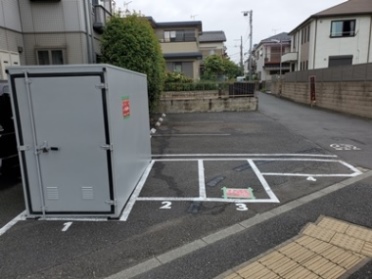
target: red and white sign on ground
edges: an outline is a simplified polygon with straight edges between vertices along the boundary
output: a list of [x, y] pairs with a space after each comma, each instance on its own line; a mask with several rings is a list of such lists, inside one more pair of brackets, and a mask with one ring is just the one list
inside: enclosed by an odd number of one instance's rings
[[247, 199], [255, 199], [251, 188], [244, 189], [238, 188], [228, 188], [224, 187], [223, 189], [222, 187], [223, 192], [223, 196], [226, 200], [228, 198]]

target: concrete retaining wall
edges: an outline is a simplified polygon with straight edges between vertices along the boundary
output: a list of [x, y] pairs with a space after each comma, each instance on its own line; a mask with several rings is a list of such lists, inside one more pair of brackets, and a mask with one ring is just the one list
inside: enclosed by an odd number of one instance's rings
[[158, 110], [158, 112], [171, 113], [180, 113], [203, 112], [232, 112], [249, 111], [253, 111], [257, 110], [258, 105], [258, 101], [256, 97], [242, 97], [240, 98], [220, 98], [198, 99], [184, 99], [160, 100]]
[[[324, 108], [363, 117], [372, 118], [372, 81], [350, 81], [346, 82], [316, 82], [315, 91], [316, 89], [316, 102], [312, 105]], [[311, 105], [310, 96], [310, 86], [309, 82], [289, 82], [284, 80], [282, 83], [282, 96], [297, 102]], [[272, 92], [277, 94], [279, 91], [279, 82], [272, 83]]]

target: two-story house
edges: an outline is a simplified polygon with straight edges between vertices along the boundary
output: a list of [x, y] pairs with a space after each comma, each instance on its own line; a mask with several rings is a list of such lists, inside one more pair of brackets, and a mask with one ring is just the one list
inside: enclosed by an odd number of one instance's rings
[[269, 37], [260, 41], [260, 43], [256, 45], [253, 51], [253, 57], [254, 63], [256, 70], [257, 78], [262, 81], [268, 81], [272, 79], [272, 76], [279, 76], [284, 74], [290, 71], [290, 64], [281, 60], [281, 56], [286, 53], [290, 51], [291, 39], [287, 33], [284, 32], [279, 34]]
[[282, 60], [291, 64], [292, 69], [297, 71], [302, 70], [324, 68], [345, 65], [351, 65], [372, 62], [372, 44], [371, 40], [372, 34], [372, 0], [350, 0], [320, 12], [311, 16], [295, 28], [289, 33], [292, 37], [291, 52], [283, 56]]
[[221, 31], [202, 31], [202, 21], [196, 21], [164, 22], [157, 22], [151, 17], [148, 18], [159, 40], [166, 63], [166, 69], [170, 72], [181, 72], [190, 78], [197, 80], [200, 78], [203, 60], [210, 55], [216, 54], [221, 56], [225, 55], [225, 48], [224, 43], [226, 40], [225, 32]]
[[166, 63], [166, 69], [170, 72], [182, 72], [187, 76], [196, 80], [200, 75], [200, 64], [203, 57], [201, 51], [200, 53], [198, 38], [199, 34], [202, 30], [202, 21], [157, 22], [151, 17], [148, 18], [159, 40]]
[[96, 62], [100, 54], [99, 37], [103, 30], [105, 24], [111, 16], [112, 8], [112, 2], [105, 0], [0, 0], [0, 79], [6, 79], [5, 70], [7, 66], [23, 64], [28, 65], [73, 64], [92, 63]]

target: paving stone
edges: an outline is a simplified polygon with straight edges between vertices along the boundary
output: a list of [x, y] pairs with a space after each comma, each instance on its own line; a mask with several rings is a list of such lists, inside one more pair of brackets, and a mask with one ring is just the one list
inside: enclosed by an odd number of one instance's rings
[[334, 279], [338, 278], [342, 275], [346, 273], [346, 270], [339, 266], [335, 265], [329, 269], [328, 270], [326, 273], [321, 274], [322, 277], [328, 279]]
[[224, 278], [226, 279], [239, 279], [243, 278], [238, 275], [239, 274], [234, 273], [226, 277]]
[[310, 242], [302, 243], [305, 245], [301, 245], [304, 247], [315, 253], [321, 253], [326, 250], [327, 250], [334, 246], [328, 243], [317, 239], [312, 239], [314, 240]]
[[353, 225], [352, 225], [346, 230], [345, 234], [346, 234], [352, 237], [365, 241], [370, 242], [372, 243], [372, 229], [368, 229]]
[[320, 278], [318, 275], [312, 272], [304, 267], [300, 266], [297, 266], [296, 268], [285, 275], [285, 278], [288, 279], [316, 279]]
[[276, 251], [273, 252], [265, 256], [258, 260], [260, 263], [266, 266], [276, 262], [281, 259], [285, 257], [285, 256]]
[[372, 257], [372, 243], [368, 242], [366, 242], [361, 252], [362, 254], [368, 256], [368, 257]]
[[296, 262], [301, 264], [304, 261], [316, 255], [315, 253], [304, 247], [294, 242], [290, 244], [286, 246], [285, 246], [278, 250], [279, 252], [295, 261]]
[[313, 224], [309, 224], [302, 233], [306, 235], [314, 237], [314, 238], [328, 242], [332, 239], [336, 232], [329, 229], [327, 229], [317, 226]]
[[338, 232], [343, 233], [348, 229], [350, 224], [339, 220], [328, 217], [324, 217], [317, 223], [317, 227], [318, 226], [328, 229]]
[[312, 271], [322, 277], [325, 274], [332, 269], [337, 267], [337, 265], [318, 255], [303, 263], [303, 265], [304, 267]]
[[350, 269], [364, 260], [364, 257], [359, 255], [354, 254], [350, 252], [344, 250], [338, 247], [334, 246], [320, 254], [322, 256], [334, 263], [346, 269]]
[[335, 234], [335, 235], [330, 242], [330, 243], [339, 247], [359, 253], [362, 249], [365, 243], [364, 241], [354, 238], [344, 234], [338, 233]]

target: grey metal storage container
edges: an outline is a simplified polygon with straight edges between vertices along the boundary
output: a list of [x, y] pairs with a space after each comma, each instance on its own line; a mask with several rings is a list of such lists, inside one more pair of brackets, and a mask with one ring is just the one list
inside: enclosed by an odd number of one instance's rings
[[94, 65], [44, 66], [11, 67], [8, 70], [19, 152], [27, 212], [29, 217], [65, 217], [69, 216], [80, 217], [119, 217], [130, 196], [151, 160], [150, 134], [146, 75], [104, 64]]

